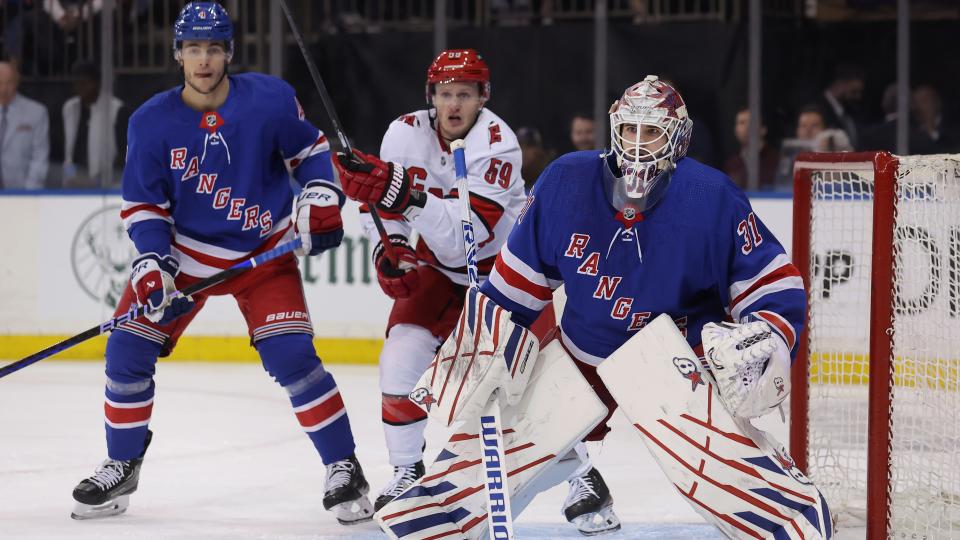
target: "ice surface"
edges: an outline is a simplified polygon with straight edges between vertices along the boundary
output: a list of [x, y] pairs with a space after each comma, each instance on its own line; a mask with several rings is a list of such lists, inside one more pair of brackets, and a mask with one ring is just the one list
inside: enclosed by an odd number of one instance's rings
[[[324, 466], [297, 423], [284, 393], [257, 364], [159, 363], [151, 429], [156, 433], [141, 473], [140, 487], [126, 514], [102, 520], [79, 522], [70, 519], [73, 486], [92, 471], [106, 455], [103, 426], [103, 362], [62, 362], [49, 359], [0, 380], [0, 538], [61, 539], [69, 540], [146, 538], [207, 539], [379, 539], [385, 537], [373, 523], [343, 528], [321, 506]], [[615, 508], [624, 524], [619, 533], [599, 537], [605, 539], [720, 539], [720, 534], [702, 521], [665, 480], [640, 439], [620, 415], [614, 415], [614, 431], [591, 451], [615, 498]], [[375, 492], [391, 477], [380, 421], [380, 403], [376, 367], [331, 365], [347, 406], [358, 447], [357, 455]], [[538, 496], [516, 523], [517, 539], [583, 538], [560, 515], [565, 484]], [[435, 456], [441, 445], [442, 430], [429, 426], [427, 457]], [[785, 439], [787, 429], [771, 415], [763, 425]], [[849, 531], [842, 538], [862, 538], [862, 531]]]

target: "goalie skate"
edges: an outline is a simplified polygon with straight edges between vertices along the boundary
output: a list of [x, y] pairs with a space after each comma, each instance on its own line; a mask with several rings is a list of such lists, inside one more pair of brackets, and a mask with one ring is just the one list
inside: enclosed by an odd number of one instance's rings
[[568, 495], [564, 503], [563, 513], [566, 519], [576, 527], [580, 533], [586, 536], [598, 535], [619, 530], [621, 526], [619, 519], [613, 510], [613, 501], [608, 488], [599, 472], [596, 468], [591, 468], [588, 472], [571, 480]]
[[143, 452], [138, 458], [127, 460], [119, 460], [107, 459], [100, 465], [92, 476], [81, 481], [74, 489], [73, 496], [76, 502], [71, 517], [78, 520], [94, 519], [119, 515], [127, 510], [129, 503], [129, 495], [137, 490], [140, 469], [146, 449], [149, 445], [153, 435], [148, 429]]
[[352, 525], [364, 522], [373, 518], [373, 508], [367, 497], [369, 487], [359, 463], [354, 455], [344, 459], [327, 465], [327, 469], [323, 502], [324, 508], [333, 512], [339, 523], [343, 525]]
[[418, 479], [424, 476], [425, 472], [425, 467], [422, 460], [411, 465], [401, 466], [394, 466], [394, 477], [391, 481], [384, 489], [375, 501], [375, 511], [379, 511], [384, 506], [411, 487]]

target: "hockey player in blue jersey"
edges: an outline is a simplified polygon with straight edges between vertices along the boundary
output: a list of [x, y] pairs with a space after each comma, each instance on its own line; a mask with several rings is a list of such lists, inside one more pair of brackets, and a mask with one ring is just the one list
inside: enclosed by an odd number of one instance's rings
[[[249, 271], [188, 299], [171, 293], [298, 235], [302, 241], [301, 255], [314, 255], [339, 245], [343, 235], [340, 209], [345, 200], [333, 173], [326, 136], [306, 120], [291, 87], [280, 79], [258, 74], [228, 75], [227, 70], [233, 51], [232, 24], [226, 10], [214, 2], [194, 2], [184, 6], [174, 26], [174, 55], [183, 71], [184, 85], [153, 96], [130, 117], [127, 161], [122, 179], [122, 219], [140, 255], [133, 263], [130, 284], [116, 310], [125, 313], [132, 302], [151, 305], [156, 311], [145, 320], [127, 323], [109, 336], [106, 349], [105, 425], [109, 457], [74, 489], [74, 518], [83, 519], [113, 515], [126, 511], [129, 495], [137, 489], [140, 468], [152, 435], [148, 428], [153, 405], [156, 358], [167, 355], [209, 295], [234, 295], [247, 323], [250, 338], [268, 372], [286, 390], [298, 420], [327, 467], [323, 503], [344, 525], [369, 520], [372, 513], [366, 480], [354, 454], [355, 445], [346, 411], [333, 376], [325, 370], [312, 345], [312, 329], [295, 257], [291, 254]], [[291, 177], [303, 188], [294, 207]]]
[[[563, 283], [567, 299], [558, 331], [561, 342], [609, 410], [609, 416], [584, 440], [601, 441], [609, 430], [606, 422], [618, 406], [596, 372], [596, 366], [659, 314], [669, 314], [699, 355], [702, 340], [735, 339], [739, 328], [757, 333], [758, 324], [775, 337], [765, 340], [759, 369], [745, 372], [743, 383], [720, 387], [725, 403], [734, 415], [751, 418], [775, 409], [789, 394], [789, 365], [805, 317], [805, 295], [801, 278], [777, 240], [754, 213], [746, 196], [722, 173], [685, 156], [693, 125], [677, 90], [651, 75], [626, 90], [610, 109], [611, 151], [580, 151], [560, 157], [544, 170], [481, 292], [512, 313], [512, 320], [527, 327], [550, 301], [552, 291]], [[565, 517], [587, 535], [619, 529], [611, 494], [581, 442], [577, 450], [583, 464], [569, 479], [569, 494], [563, 505]]]

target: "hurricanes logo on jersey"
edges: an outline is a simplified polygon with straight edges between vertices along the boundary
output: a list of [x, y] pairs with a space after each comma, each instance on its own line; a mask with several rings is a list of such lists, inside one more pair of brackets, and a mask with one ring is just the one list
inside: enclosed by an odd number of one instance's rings
[[492, 146], [494, 143], [502, 141], [501, 129], [499, 124], [493, 123], [492, 121], [488, 128], [489, 130], [489, 144]]

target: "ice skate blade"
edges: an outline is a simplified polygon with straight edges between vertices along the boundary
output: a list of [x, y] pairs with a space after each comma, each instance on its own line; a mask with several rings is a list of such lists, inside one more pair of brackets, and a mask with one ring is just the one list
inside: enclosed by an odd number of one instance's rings
[[76, 520], [83, 520], [104, 518], [121, 514], [127, 510], [129, 502], [129, 495], [123, 495], [100, 505], [88, 505], [80, 502], [76, 502], [71, 517]]
[[621, 529], [621, 524], [619, 519], [614, 512], [612, 505], [604, 508], [597, 512], [584, 514], [575, 518], [570, 521], [578, 530], [583, 536], [594, 536], [613, 532]]
[[366, 522], [372, 520], [374, 510], [368, 498], [365, 494], [359, 498], [352, 501], [348, 501], [335, 506], [331, 510], [340, 524], [348, 526]]

